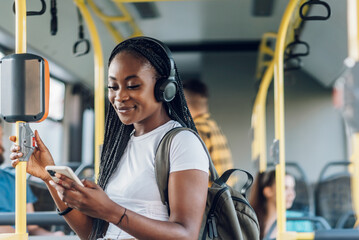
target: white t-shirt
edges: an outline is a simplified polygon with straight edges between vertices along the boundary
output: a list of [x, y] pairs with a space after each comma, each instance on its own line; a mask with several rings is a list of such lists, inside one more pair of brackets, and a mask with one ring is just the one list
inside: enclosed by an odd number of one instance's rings
[[[137, 137], [132, 135], [121, 159], [118, 168], [109, 181], [105, 191], [112, 200], [125, 208], [152, 219], [167, 221], [169, 218], [166, 206], [162, 204], [158, 187], [156, 181], [154, 167], [155, 153], [161, 139], [170, 129], [182, 126], [177, 122], [171, 119], [170, 121], [146, 134]], [[182, 131], [173, 138], [170, 150], [170, 172], [173, 172], [192, 169], [196, 169], [208, 172], [209, 164], [208, 158], [202, 144], [194, 134], [188, 131]], [[112, 224], [109, 224], [105, 238], [116, 239], [125, 239], [133, 237]]]

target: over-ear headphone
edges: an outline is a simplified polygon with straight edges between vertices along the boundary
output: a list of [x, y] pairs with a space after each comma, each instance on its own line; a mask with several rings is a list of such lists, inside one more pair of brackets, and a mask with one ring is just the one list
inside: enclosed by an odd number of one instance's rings
[[152, 42], [155, 43], [163, 49], [169, 59], [170, 63], [170, 71], [169, 76], [168, 78], [164, 78], [158, 79], [155, 85], [154, 91], [155, 97], [157, 101], [168, 102], [172, 101], [177, 93], [178, 85], [176, 80], [176, 76], [175, 63], [173, 58], [171, 52], [167, 46], [158, 40], [150, 37], [140, 36], [142, 37], [136, 37], [131, 39], [144, 39]]

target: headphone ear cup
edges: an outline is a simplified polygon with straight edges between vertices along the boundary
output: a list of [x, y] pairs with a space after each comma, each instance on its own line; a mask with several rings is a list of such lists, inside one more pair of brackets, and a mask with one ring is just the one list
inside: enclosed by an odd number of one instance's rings
[[175, 79], [173, 78], [175, 77], [168, 77], [170, 78], [161, 79], [157, 80], [157, 81], [155, 85], [155, 97], [157, 101], [162, 102], [169, 102], [173, 100], [177, 92], [178, 87]]

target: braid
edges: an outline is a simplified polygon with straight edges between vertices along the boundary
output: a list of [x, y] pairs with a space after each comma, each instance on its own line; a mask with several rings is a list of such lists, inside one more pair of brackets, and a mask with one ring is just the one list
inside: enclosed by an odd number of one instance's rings
[[[117, 169], [121, 158], [126, 148], [134, 127], [133, 125], [124, 125], [120, 120], [111, 104], [109, 104], [106, 118], [105, 133], [103, 148], [101, 156], [100, 171], [98, 182], [102, 189], [105, 189], [111, 177]], [[112, 61], [120, 52], [125, 51], [132, 54], [142, 60], [149, 62], [154, 68], [157, 74], [156, 79], [168, 78], [170, 74], [171, 66], [169, 57], [162, 47], [157, 43], [148, 39], [139, 37], [126, 40], [115, 47], [112, 52], [109, 59], [108, 65], [110, 65]], [[170, 118], [177, 121], [183, 125], [196, 131], [196, 129], [192, 118], [189, 112], [183, 91], [183, 86], [176, 67], [175, 67], [177, 84], [178, 86], [178, 90], [174, 99], [165, 105], [169, 113]], [[104, 231], [105, 221], [100, 219], [94, 219], [93, 226], [89, 239], [96, 239], [103, 236]]]

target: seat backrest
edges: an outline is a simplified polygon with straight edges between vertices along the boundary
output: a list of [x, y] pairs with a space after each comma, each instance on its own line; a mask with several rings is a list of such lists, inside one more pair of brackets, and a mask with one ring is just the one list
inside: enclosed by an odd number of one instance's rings
[[334, 228], [338, 220], [343, 214], [353, 210], [352, 207], [351, 186], [350, 175], [346, 173], [341, 173], [333, 176], [325, 180], [318, 182], [316, 187], [315, 196], [316, 215], [324, 217], [329, 223]]
[[290, 209], [291, 210], [304, 212], [308, 214], [312, 213], [311, 200], [311, 196], [310, 189], [307, 182], [304, 181], [296, 178], [296, 184], [295, 186], [296, 196]]
[[339, 218], [336, 224], [335, 228], [339, 229], [343, 229], [352, 228], [355, 226], [356, 220], [356, 215], [354, 211], [350, 211], [346, 213], [345, 213], [341, 216]]

